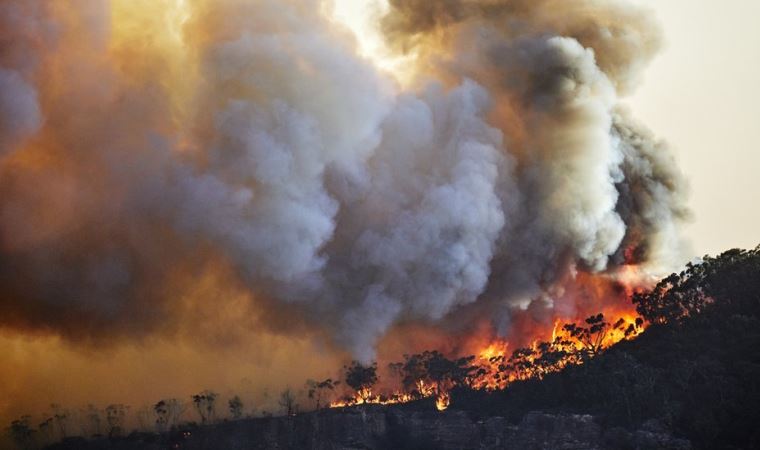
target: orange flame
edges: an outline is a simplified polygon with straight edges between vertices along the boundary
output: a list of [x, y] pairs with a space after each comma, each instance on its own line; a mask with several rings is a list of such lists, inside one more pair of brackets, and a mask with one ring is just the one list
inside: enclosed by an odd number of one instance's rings
[[437, 396], [436, 401], [436, 409], [439, 411], [443, 411], [447, 409], [450, 403], [450, 394], [447, 392], [443, 392]]
[[[551, 329], [543, 322], [530, 318], [528, 314], [517, 316], [514, 335], [507, 338], [481, 336], [472, 338], [472, 343], [464, 348], [470, 348], [475, 356], [472, 364], [478, 369], [466, 383], [470, 388], [491, 391], [504, 389], [515, 381], [542, 377], [574, 364], [582, 364], [585, 360], [624, 340], [633, 339], [644, 331], [645, 325], [637, 315], [629, 298], [646, 282], [646, 276], [635, 266], [628, 265], [611, 274], [596, 274], [580, 273], [573, 277], [567, 291], [570, 298], [558, 300], [572, 303], [575, 308], [573, 317], [555, 317], [551, 322]], [[375, 404], [384, 405], [404, 403], [425, 398], [435, 397], [436, 408], [441, 412], [449, 407], [451, 396], [449, 390], [452, 386], [441, 386], [418, 379], [415, 394], [395, 390], [392, 395], [376, 395], [369, 392], [361, 392], [347, 398], [331, 403], [330, 407], [343, 407], [364, 404]], [[586, 322], [586, 318], [600, 313], [604, 316], [597, 321]]]

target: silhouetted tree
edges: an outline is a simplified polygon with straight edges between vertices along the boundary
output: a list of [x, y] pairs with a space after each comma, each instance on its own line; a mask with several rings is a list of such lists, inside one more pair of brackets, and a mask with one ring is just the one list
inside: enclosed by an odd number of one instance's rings
[[687, 317], [698, 314], [719, 300], [723, 309], [752, 309], [760, 299], [760, 245], [752, 250], [733, 249], [725, 252], [716, 257], [706, 256], [698, 263], [689, 263], [684, 271], [672, 274], [662, 280], [651, 290], [634, 294], [633, 301], [639, 314], [651, 323], [658, 324], [681, 322]]
[[159, 431], [165, 431], [170, 429], [178, 424], [180, 417], [184, 411], [185, 407], [181, 401], [175, 398], [170, 398], [161, 400], [152, 407], [156, 418], [156, 426]]
[[390, 370], [401, 378], [401, 382], [405, 392], [410, 393], [418, 397], [423, 394], [420, 390], [420, 381], [423, 384], [429, 381], [428, 379], [427, 356], [430, 352], [425, 352], [421, 354], [403, 355], [404, 361], [389, 364]]
[[418, 398], [435, 393], [447, 392], [455, 386], [469, 385], [471, 378], [477, 373], [478, 367], [472, 365], [475, 356], [469, 356], [453, 359], [449, 359], [437, 351], [426, 351], [420, 354], [404, 355], [404, 362], [390, 364], [391, 370], [400, 375], [404, 390]]
[[368, 366], [366, 366], [357, 361], [353, 361], [350, 365], [344, 366], [345, 374], [345, 383], [354, 390], [365, 403], [372, 395], [372, 388], [378, 382], [377, 369], [377, 363], [375, 362]]
[[581, 359], [586, 359], [598, 355], [604, 347], [605, 340], [610, 327], [609, 323], [605, 322], [603, 313], [600, 313], [594, 316], [591, 316], [585, 319], [586, 326], [574, 324], [566, 324], [562, 327], [569, 335], [573, 339], [581, 345]]
[[208, 390], [205, 390], [200, 393], [192, 396], [193, 403], [200, 417], [203, 424], [213, 422], [215, 415], [215, 402], [218, 394]]
[[430, 354], [427, 363], [428, 376], [435, 386], [437, 393], [448, 392], [452, 387], [465, 385], [470, 376], [475, 372], [476, 367], [471, 364], [475, 356], [467, 356], [454, 359], [449, 359], [445, 357], [439, 352], [435, 351]]
[[242, 417], [244, 405], [241, 399], [237, 394], [233, 398], [228, 401], [228, 405], [230, 413], [233, 419], [239, 419]]
[[164, 400], [161, 400], [153, 406], [153, 409], [156, 419], [155, 421], [157, 430], [160, 432], [167, 430], [168, 418], [168, 409]]
[[106, 416], [106, 422], [108, 426], [108, 436], [111, 437], [120, 436], [124, 431], [124, 425], [128, 409], [127, 405], [119, 404], [111, 404], [105, 408]]
[[318, 410], [321, 408], [323, 399], [331, 394], [340, 383], [340, 381], [334, 381], [330, 378], [321, 381], [307, 380], [306, 384], [308, 396], [311, 399], [315, 401], [315, 409]]
[[288, 416], [292, 416], [296, 414], [296, 408], [295, 397], [293, 393], [290, 388], [288, 388], [281, 392], [278, 402], [282, 409], [284, 413]]

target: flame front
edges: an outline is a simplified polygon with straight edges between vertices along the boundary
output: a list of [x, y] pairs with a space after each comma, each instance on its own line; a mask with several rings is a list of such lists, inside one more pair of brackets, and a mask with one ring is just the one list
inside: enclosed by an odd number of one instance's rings
[[[494, 337], [474, 340], [472, 366], [472, 371], [465, 382], [469, 388], [490, 391], [506, 389], [513, 382], [531, 379], [540, 379], [551, 373], [558, 372], [571, 365], [581, 364], [619, 342], [636, 338], [645, 330], [646, 324], [637, 316], [629, 297], [649, 282], [649, 278], [637, 273], [637, 268], [627, 267], [622, 278], [611, 275], [581, 276], [573, 280], [575, 288], [572, 295], [591, 295], [586, 299], [589, 309], [577, 312], [577, 316], [571, 319], [556, 318], [544, 328], [539, 325], [533, 326], [529, 343], [522, 345], [512, 345], [508, 338]], [[364, 404], [374, 404], [387, 405], [433, 398], [437, 409], [442, 411], [448, 408], [451, 400], [452, 383], [434, 383], [419, 379], [414, 384], [414, 392], [395, 389], [389, 394], [374, 394], [365, 390], [333, 403], [330, 407], [343, 407]], [[519, 338], [525, 339], [525, 330], [521, 327]], [[599, 308], [597, 314], [591, 314], [594, 308]]]

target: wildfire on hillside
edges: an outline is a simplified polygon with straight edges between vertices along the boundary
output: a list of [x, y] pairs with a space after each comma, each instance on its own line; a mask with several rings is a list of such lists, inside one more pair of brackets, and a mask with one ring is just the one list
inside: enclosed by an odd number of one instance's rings
[[[472, 389], [492, 391], [504, 389], [515, 381], [542, 378], [548, 374], [559, 371], [568, 366], [581, 364], [621, 341], [633, 339], [645, 331], [646, 325], [637, 314], [630, 300], [631, 295], [646, 283], [646, 278], [633, 266], [626, 266], [614, 275], [579, 275], [573, 278], [573, 295], [585, 296], [587, 308], [598, 307], [596, 315], [591, 313], [589, 308], [578, 312], [574, 318], [556, 318], [545, 328], [534, 324], [530, 340], [525, 346], [514, 345], [508, 337], [491, 336], [484, 339], [475, 339], [472, 356], [448, 355], [465, 361], [461, 378], [445, 377], [432, 380], [429, 373], [420, 373], [424, 378], [416, 379], [407, 389], [367, 388], [330, 403], [330, 407], [337, 408], [366, 404], [384, 405], [405, 403], [426, 398], [434, 398], [436, 408], [440, 411], [446, 410], [451, 402], [451, 389], [461, 383]], [[437, 352], [424, 352], [436, 358], [442, 358]], [[406, 356], [407, 361], [420, 355]], [[396, 363], [396, 369], [402, 367], [401, 363]], [[408, 375], [414, 371], [407, 369]], [[576, 304], [583, 304], [575, 299]]]

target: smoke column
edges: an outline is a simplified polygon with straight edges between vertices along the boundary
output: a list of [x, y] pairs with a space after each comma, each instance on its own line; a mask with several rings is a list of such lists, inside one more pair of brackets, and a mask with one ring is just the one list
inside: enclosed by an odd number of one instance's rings
[[619, 101], [637, 85], [641, 72], [660, 46], [658, 30], [648, 13], [620, 0], [392, 0], [377, 20], [389, 49], [397, 55], [412, 55], [407, 82], [401, 83], [360, 54], [351, 32], [328, 18], [330, 5], [316, 0], [78, 0], [70, 2], [3, 0], [0, 4], [0, 326], [24, 333], [51, 333], [80, 344], [139, 339], [177, 330], [179, 320], [202, 324], [204, 311], [227, 309], [230, 300], [214, 295], [202, 307], [186, 305], [196, 279], [212, 279], [218, 289], [234, 286], [248, 302], [239, 309], [280, 334], [312, 332], [364, 361], [374, 357], [377, 342], [395, 326], [467, 327], [486, 316], [502, 334], [514, 326], [513, 313], [539, 304], [549, 313], [570, 301], [560, 292], [580, 274], [603, 276], [631, 264], [656, 270], [677, 261], [683, 246], [678, 229], [687, 216], [685, 183], [666, 146], [628, 115]]

